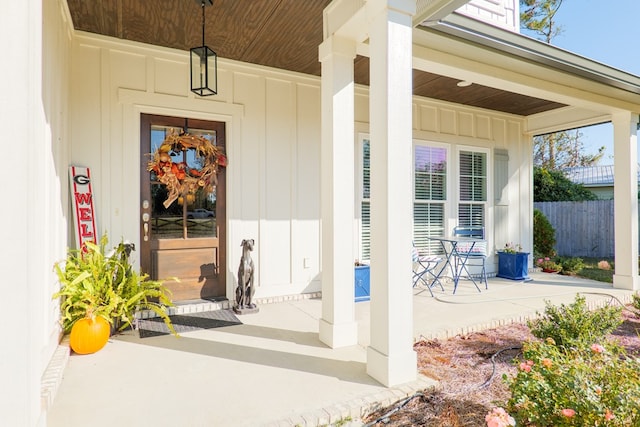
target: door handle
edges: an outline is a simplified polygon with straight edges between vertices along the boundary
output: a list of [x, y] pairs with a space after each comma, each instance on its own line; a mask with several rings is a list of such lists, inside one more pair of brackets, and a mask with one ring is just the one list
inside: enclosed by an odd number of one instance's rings
[[144, 234], [143, 235], [143, 240], [148, 242], [149, 238], [149, 225], [148, 223], [150, 219], [150, 214], [146, 212], [142, 214], [142, 217]]

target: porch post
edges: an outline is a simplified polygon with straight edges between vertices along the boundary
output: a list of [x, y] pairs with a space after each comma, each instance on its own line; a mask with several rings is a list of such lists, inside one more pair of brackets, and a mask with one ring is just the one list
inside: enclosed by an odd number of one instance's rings
[[357, 324], [355, 320], [354, 283], [354, 266], [355, 254], [353, 246], [354, 196], [354, 74], [355, 42], [334, 37], [326, 39], [319, 47], [319, 56], [321, 63], [321, 201], [322, 233], [322, 316], [319, 322], [319, 339], [332, 348], [348, 346], [357, 344]]
[[613, 287], [638, 291], [640, 283], [638, 273], [638, 198], [637, 131], [638, 115], [627, 112], [613, 114], [612, 121], [614, 128], [614, 223], [615, 233], [615, 273], [613, 279]]
[[367, 373], [386, 386], [392, 386], [416, 379], [416, 354], [413, 349], [413, 296], [411, 283], [412, 185], [412, 35], [411, 17], [415, 12], [415, 0], [370, 0], [366, 6], [375, 6], [378, 10], [370, 10], [371, 23], [369, 29], [370, 47], [371, 219], [371, 293], [370, 312], [371, 338], [367, 353]]

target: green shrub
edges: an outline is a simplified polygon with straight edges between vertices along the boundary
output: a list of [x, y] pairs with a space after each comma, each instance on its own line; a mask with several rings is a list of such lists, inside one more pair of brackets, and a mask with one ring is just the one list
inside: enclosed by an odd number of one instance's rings
[[640, 294], [636, 293], [632, 294], [632, 302], [631, 304], [632, 306], [635, 310], [635, 315], [640, 317]]
[[534, 253], [538, 257], [554, 257], [556, 254], [554, 248], [556, 243], [555, 234], [555, 230], [544, 214], [539, 209], [534, 209], [533, 221], [534, 245]]
[[545, 313], [540, 317], [527, 323], [534, 337], [542, 339], [552, 338], [558, 347], [587, 347], [597, 341], [602, 341], [606, 335], [613, 331], [622, 324], [621, 307], [607, 307], [592, 311], [588, 309], [584, 296], [576, 295], [575, 302], [569, 305], [562, 304], [558, 307], [546, 301]]
[[568, 349], [556, 345], [551, 338], [541, 342], [526, 342], [523, 348], [523, 360], [515, 360], [519, 370], [515, 376], [502, 375], [512, 394], [505, 408], [515, 419], [518, 426], [554, 427], [575, 426], [640, 426], [640, 363], [638, 359], [628, 358], [622, 347], [612, 343], [596, 344], [582, 349]]
[[576, 257], [558, 257], [556, 261], [562, 268], [562, 274], [572, 275], [573, 274], [578, 274], [585, 266], [582, 258]]

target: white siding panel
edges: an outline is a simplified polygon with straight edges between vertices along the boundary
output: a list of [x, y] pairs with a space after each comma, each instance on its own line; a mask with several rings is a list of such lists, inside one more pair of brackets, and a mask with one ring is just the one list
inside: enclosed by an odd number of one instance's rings
[[[227, 198], [233, 198], [238, 206], [236, 210], [238, 214], [236, 218], [229, 218], [237, 221], [240, 229], [235, 233], [240, 235], [238, 241], [229, 242], [233, 251], [238, 251], [242, 239], [256, 239], [255, 253], [253, 257], [257, 273], [257, 291], [259, 296], [260, 289], [267, 280], [262, 269], [262, 256], [268, 247], [261, 241], [259, 224], [262, 213], [262, 207], [261, 200], [264, 196], [261, 191], [261, 176], [264, 167], [261, 156], [264, 151], [265, 105], [265, 99], [264, 80], [259, 76], [242, 73], [236, 73], [233, 92], [235, 102], [244, 106], [244, 117], [242, 129], [242, 139], [228, 141], [227, 144], [240, 144], [240, 149], [234, 150], [240, 154], [239, 158], [230, 158], [229, 161], [234, 163], [238, 171], [238, 181], [234, 186], [236, 192], [227, 194]], [[235, 259], [228, 255], [228, 262], [232, 272], [237, 267], [234, 260], [239, 260], [239, 255]]]
[[112, 88], [125, 88], [137, 90], [146, 90], [146, 56], [142, 55], [119, 51], [110, 51], [110, 75]]
[[494, 140], [497, 146], [502, 147], [506, 147], [506, 120], [501, 118], [492, 118], [491, 120], [493, 140]]
[[157, 58], [155, 58], [154, 63], [155, 87], [154, 92], [172, 95], [185, 96], [185, 90], [188, 90], [190, 83], [189, 74], [190, 72], [188, 63]]
[[438, 108], [431, 106], [422, 106], [419, 108], [420, 114], [420, 129], [425, 131], [438, 132]]
[[440, 132], [447, 134], [456, 135], [458, 131], [457, 127], [456, 118], [456, 111], [451, 109], [446, 109], [442, 108], [440, 111]]
[[491, 118], [487, 116], [483, 115], [476, 115], [475, 118], [476, 126], [475, 131], [476, 137], [484, 139], [491, 139], [492, 134], [491, 129]]
[[475, 132], [474, 131], [474, 115], [470, 113], [466, 112], [460, 112], [459, 115], [459, 132], [458, 130], [459, 135], [473, 137]]
[[297, 92], [297, 136], [295, 190], [295, 211], [293, 216], [292, 233], [292, 262], [293, 282], [307, 284], [314, 280], [318, 281], [313, 288], [307, 291], [319, 290], [320, 250], [320, 132], [320, 88], [316, 86], [298, 85]]
[[290, 82], [271, 79], [266, 80], [266, 127], [264, 191], [265, 195], [265, 211], [260, 232], [262, 243], [261, 248], [270, 248], [262, 253], [262, 270], [266, 281], [262, 284], [285, 284], [290, 282], [291, 270], [291, 219], [293, 196], [291, 191], [292, 185], [292, 151], [295, 134], [295, 86]]
[[367, 123], [369, 122], [369, 105], [368, 96], [360, 93], [356, 93], [354, 97], [355, 118], [354, 118], [356, 122], [360, 122]]
[[73, 56], [74, 60], [83, 64], [72, 67], [71, 90], [74, 103], [70, 119], [73, 127], [71, 146], [71, 163], [89, 167], [95, 170], [100, 164], [100, 138], [101, 132], [100, 127], [102, 111], [102, 98], [99, 78], [102, 74], [101, 48], [86, 46], [79, 46]]

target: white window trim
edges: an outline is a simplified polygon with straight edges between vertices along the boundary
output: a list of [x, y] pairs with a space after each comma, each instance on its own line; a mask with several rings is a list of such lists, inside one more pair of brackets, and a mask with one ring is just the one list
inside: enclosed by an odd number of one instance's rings
[[[459, 157], [461, 151], [468, 151], [485, 153], [487, 157], [487, 190], [487, 200], [483, 202], [485, 209], [484, 228], [485, 226], [485, 237], [487, 241], [487, 248], [493, 247], [493, 238], [492, 231], [494, 227], [493, 209], [494, 205], [494, 161], [492, 148], [467, 145], [456, 145], [455, 150], [456, 161], [455, 162], [455, 185], [453, 185], [454, 197], [451, 201], [452, 226], [449, 230], [453, 230], [453, 226], [458, 225], [458, 210], [460, 202], [460, 175], [459, 171], [460, 166]], [[488, 254], [493, 253], [489, 249]]]
[[362, 245], [362, 202], [364, 201], [363, 194], [363, 161], [362, 157], [364, 142], [365, 140], [371, 142], [369, 133], [357, 133], [355, 162], [355, 173], [356, 193], [354, 199], [355, 206], [354, 207], [355, 216], [354, 221], [354, 234], [353, 239], [356, 250], [356, 256], [357, 260], [363, 260]]
[[486, 187], [486, 200], [483, 202], [473, 202], [473, 204], [483, 204], [485, 208], [485, 228], [487, 228], [488, 224], [490, 201], [493, 200], [493, 179], [492, 175], [493, 167], [493, 161], [492, 150], [484, 147], [461, 145], [457, 145], [455, 152], [456, 159], [455, 164], [456, 169], [455, 192], [455, 199], [451, 200], [454, 202], [455, 208], [452, 212], [454, 216], [456, 225], [458, 225], [458, 209], [460, 204], [463, 204], [460, 198], [460, 153], [463, 151], [477, 152], [486, 154], [487, 163], [486, 168], [487, 176]]
[[447, 169], [445, 177], [446, 181], [445, 197], [444, 204], [444, 222], [443, 226], [446, 233], [454, 228], [451, 222], [452, 208], [456, 200], [451, 197], [455, 194], [452, 188], [453, 184], [457, 184], [457, 180], [453, 181], [452, 162], [453, 144], [429, 140], [413, 139], [412, 152], [412, 210], [416, 202], [415, 193], [415, 161], [416, 147], [420, 146], [444, 149], [446, 154], [447, 165]]

